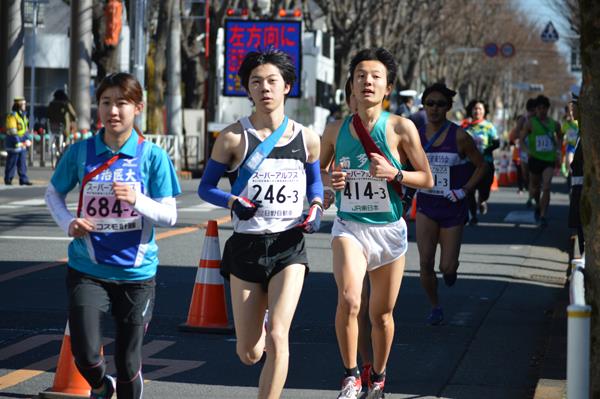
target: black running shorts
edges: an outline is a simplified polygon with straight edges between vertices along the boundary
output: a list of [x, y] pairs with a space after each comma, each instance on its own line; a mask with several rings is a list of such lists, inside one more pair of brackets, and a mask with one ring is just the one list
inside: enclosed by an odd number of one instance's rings
[[300, 229], [293, 228], [284, 232], [258, 235], [252, 234], [235, 233], [226, 241], [221, 266], [221, 273], [226, 280], [232, 274], [242, 280], [261, 284], [264, 290], [267, 291], [270, 279], [284, 268], [293, 264], [304, 264], [308, 273], [308, 261], [303, 233]]
[[106, 313], [110, 310], [115, 320], [121, 323], [135, 325], [145, 325], [151, 320], [155, 298], [155, 278], [141, 281], [119, 281], [99, 279], [80, 272], [68, 266], [67, 281], [67, 286], [70, 308], [79, 307], [91, 307]]
[[537, 175], [541, 175], [544, 171], [545, 169], [550, 168], [554, 169], [555, 163], [554, 161], [546, 161], [538, 159], [532, 156], [530, 156], [529, 161], [529, 169], [530, 173]]

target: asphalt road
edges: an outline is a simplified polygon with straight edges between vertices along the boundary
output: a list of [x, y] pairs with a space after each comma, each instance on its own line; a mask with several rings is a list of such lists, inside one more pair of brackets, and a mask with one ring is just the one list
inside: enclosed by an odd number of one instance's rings
[[[429, 308], [418, 280], [418, 255], [414, 239], [414, 222], [409, 223], [409, 246], [406, 271], [395, 313], [396, 332], [388, 368], [385, 398], [531, 398], [541, 374], [554, 308], [565, 280], [568, 232], [566, 221], [568, 200], [564, 179], [555, 180], [548, 228], [543, 230], [528, 222], [533, 214], [524, 207], [525, 196], [517, 196], [515, 188], [502, 188], [492, 194], [489, 213], [481, 217], [479, 226], [466, 227], [460, 259], [459, 279], [454, 288], [439, 287], [447, 321], [436, 328], [425, 324]], [[57, 359], [66, 322], [65, 259], [69, 240], [54, 223], [44, 205], [43, 194], [51, 171], [34, 167], [30, 173], [35, 185], [31, 187], [0, 186], [0, 398], [30, 398], [52, 386]], [[152, 322], [145, 340], [144, 357], [145, 398], [255, 398], [260, 366], [243, 366], [235, 356], [235, 336], [181, 332], [177, 327], [186, 319], [204, 237], [204, 223], [210, 219], [226, 220], [228, 212], [202, 203], [196, 195], [198, 180], [183, 180], [184, 193], [178, 199], [179, 218], [175, 229], [158, 229], [161, 264], [157, 278], [157, 302]], [[328, 212], [320, 232], [306, 236], [311, 270], [307, 278], [291, 331], [291, 361], [283, 398], [335, 398], [341, 381], [342, 369], [334, 329], [336, 290], [332, 274], [329, 236], [333, 214]], [[104, 352], [110, 357], [113, 351], [111, 321], [106, 319]], [[230, 223], [224, 222], [218, 227], [221, 248], [232, 232]], [[75, 196], [70, 195], [66, 202], [74, 209]]]

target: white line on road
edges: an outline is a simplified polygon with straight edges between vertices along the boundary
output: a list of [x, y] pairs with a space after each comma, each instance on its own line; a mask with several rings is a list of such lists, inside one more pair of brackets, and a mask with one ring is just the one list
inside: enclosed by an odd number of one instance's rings
[[57, 237], [35, 236], [18, 236], [4, 235], [0, 235], [0, 241], [1, 239], [10, 240], [33, 240], [40, 241], [38, 240], [55, 241], [69, 241], [73, 239], [70, 237]]

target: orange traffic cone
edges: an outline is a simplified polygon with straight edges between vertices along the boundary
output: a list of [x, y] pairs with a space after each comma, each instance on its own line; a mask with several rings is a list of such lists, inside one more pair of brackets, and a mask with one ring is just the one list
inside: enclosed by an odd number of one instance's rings
[[205, 238], [189, 309], [187, 321], [180, 326], [180, 330], [189, 331], [228, 334], [233, 332], [233, 328], [228, 322], [228, 318], [225, 297], [224, 280], [219, 271], [221, 258], [217, 224], [216, 220], [209, 220], [207, 226]]
[[495, 191], [499, 190], [498, 184], [498, 180], [497, 173], [494, 173], [494, 176], [492, 184], [490, 189], [491, 191]]
[[58, 361], [53, 385], [51, 389], [39, 393], [40, 398], [54, 399], [55, 398], [89, 398], [91, 387], [79, 372], [75, 364], [71, 348], [71, 342], [69, 325], [68, 320], [63, 339]]
[[415, 195], [412, 200], [412, 202], [410, 210], [410, 217], [409, 215], [410, 220], [414, 220], [416, 219], [417, 205], [417, 195]]

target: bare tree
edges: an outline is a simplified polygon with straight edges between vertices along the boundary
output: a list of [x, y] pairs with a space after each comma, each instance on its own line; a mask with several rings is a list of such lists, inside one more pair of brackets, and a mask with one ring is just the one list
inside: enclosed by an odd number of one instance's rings
[[600, 398], [600, 246], [599, 234], [600, 230], [600, 209], [597, 204], [600, 203], [600, 101], [600, 48], [597, 43], [600, 36], [600, 3], [593, 0], [579, 0], [580, 23], [583, 82], [580, 99], [581, 119], [581, 132], [584, 157], [584, 182], [581, 203], [581, 219], [584, 229], [586, 245], [585, 251], [586, 265], [586, 299], [592, 308], [591, 323], [591, 398], [596, 399]]

